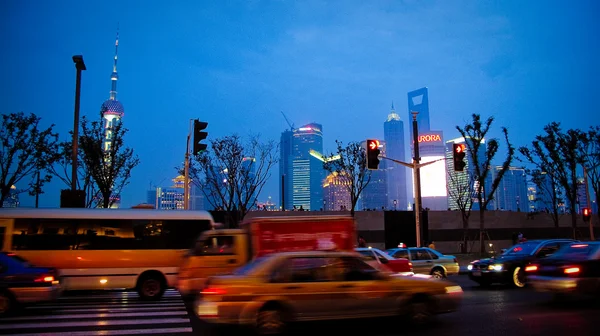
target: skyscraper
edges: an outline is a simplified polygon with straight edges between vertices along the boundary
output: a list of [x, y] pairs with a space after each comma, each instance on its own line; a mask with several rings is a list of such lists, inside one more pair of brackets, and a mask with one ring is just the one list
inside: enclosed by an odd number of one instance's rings
[[289, 130], [285, 130], [281, 135], [280, 146], [279, 175], [279, 186], [280, 204], [283, 206], [282, 210], [291, 210], [293, 207], [293, 188], [291, 187], [292, 183], [292, 166], [293, 138], [293, 127]]
[[328, 175], [323, 185], [324, 195], [323, 210], [328, 211], [350, 210], [352, 205], [350, 193], [348, 189], [348, 186], [351, 182], [349, 178], [346, 174], [338, 174], [336, 171]]
[[[409, 204], [407, 196], [407, 168], [399, 164], [384, 159], [381, 163], [387, 173], [387, 186], [388, 200], [387, 209], [406, 210]], [[388, 115], [387, 119], [384, 123], [384, 139], [386, 146], [385, 155], [390, 158], [406, 162], [405, 145], [404, 124], [400, 117], [396, 112], [392, 103], [391, 111]]]
[[427, 86], [413, 91], [408, 92], [408, 103], [409, 127], [410, 143], [412, 143], [413, 136], [412, 123], [413, 118], [411, 113], [414, 111], [419, 112], [417, 118], [418, 130], [420, 134], [426, 132], [430, 131], [430, 119], [429, 110], [428, 91]]
[[322, 125], [315, 123], [311, 123], [293, 130], [291, 169], [291, 175], [292, 184], [287, 183], [287, 187], [291, 187], [292, 191], [293, 207], [306, 210], [318, 210], [322, 207], [323, 195], [323, 191], [322, 184], [325, 177], [325, 171], [323, 167], [322, 154], [316, 155], [310, 154], [315, 152], [319, 153], [323, 153]]
[[[494, 193], [494, 197], [488, 206], [488, 210], [495, 210], [518, 211], [527, 212], [529, 205], [526, 175], [525, 169], [517, 167], [509, 167], [500, 181], [500, 183]], [[501, 170], [503, 166], [491, 166], [486, 183], [486, 188], [491, 188], [493, 181]]]

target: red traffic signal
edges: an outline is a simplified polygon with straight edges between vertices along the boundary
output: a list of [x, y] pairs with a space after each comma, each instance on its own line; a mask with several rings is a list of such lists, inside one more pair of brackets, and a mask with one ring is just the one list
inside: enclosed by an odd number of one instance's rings
[[591, 212], [590, 208], [583, 208], [582, 210], [582, 214], [584, 222], [589, 222], [591, 218]]
[[373, 170], [377, 170], [379, 165], [380, 160], [379, 159], [380, 152], [379, 147], [380, 144], [378, 140], [372, 139], [368, 139], [367, 142], [367, 168]]
[[464, 167], [466, 166], [464, 159], [466, 155], [466, 144], [462, 143], [454, 143], [453, 146], [453, 154], [454, 170], [457, 171], [464, 171]]

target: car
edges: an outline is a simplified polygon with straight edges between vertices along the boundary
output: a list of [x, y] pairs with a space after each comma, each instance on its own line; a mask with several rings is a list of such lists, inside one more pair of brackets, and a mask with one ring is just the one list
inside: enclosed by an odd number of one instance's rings
[[567, 245], [552, 255], [535, 263], [526, 266], [526, 272], [528, 281], [536, 291], [554, 293], [558, 298], [569, 296], [585, 296], [600, 297], [600, 242], [578, 242]]
[[19, 306], [28, 304], [55, 300], [61, 294], [61, 288], [56, 269], [36, 267], [31, 265], [24, 259], [13, 253], [4, 252], [0, 252], [0, 316], [8, 315], [13, 312]]
[[444, 255], [434, 249], [423, 247], [412, 247], [408, 248], [396, 248], [388, 249], [387, 253], [395, 258], [407, 258], [412, 262], [413, 268], [413, 272], [417, 274], [428, 274], [435, 278], [444, 278], [450, 275], [455, 275], [459, 273], [459, 264], [455, 256], [449, 255]]
[[362, 255], [355, 252], [306, 251], [277, 253], [260, 257], [230, 274], [211, 277], [194, 303], [195, 314], [202, 320], [217, 326], [225, 324], [237, 324], [254, 327], [259, 334], [279, 334], [284, 332], [290, 323], [306, 321], [351, 319], [390, 316], [408, 317], [409, 321], [419, 324], [426, 323], [432, 315], [456, 311], [460, 306], [463, 292], [461, 287], [449, 281], [395, 276], [390, 272], [382, 272], [366, 263]]
[[576, 241], [572, 239], [549, 239], [547, 240], [531, 240], [519, 243], [507, 249], [501, 256], [472, 261], [467, 267], [469, 278], [482, 286], [488, 286], [494, 283], [509, 284], [519, 288], [525, 287], [526, 283], [526, 278], [525, 267], [531, 263], [547, 257], [561, 248]]
[[355, 251], [363, 255], [366, 259], [377, 263], [382, 265], [391, 271], [400, 275], [405, 275], [409, 276], [413, 275], [413, 268], [412, 264], [408, 259], [404, 258], [395, 258], [384, 252], [376, 248], [356, 248]]

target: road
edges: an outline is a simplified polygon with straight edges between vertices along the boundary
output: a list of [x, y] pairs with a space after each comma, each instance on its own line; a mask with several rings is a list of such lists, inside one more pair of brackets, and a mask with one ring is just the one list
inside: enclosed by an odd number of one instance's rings
[[[462, 286], [465, 291], [463, 304], [459, 312], [438, 316], [431, 325], [419, 328], [408, 328], [397, 319], [361, 320], [306, 324], [294, 330], [294, 335], [332, 334], [331, 330], [340, 335], [373, 335], [380, 336], [403, 335], [433, 335], [437, 336], [476, 335], [496, 336], [520, 335], [593, 335], [600, 315], [600, 303], [587, 301], [574, 301], [563, 303], [554, 303], [550, 295], [533, 292], [529, 289], [515, 289], [503, 287], [481, 288], [464, 276], [450, 278]], [[170, 290], [160, 302], [143, 302], [138, 300], [137, 294], [129, 292], [79, 293], [63, 297], [57, 302], [28, 307], [17, 316], [0, 319], [0, 334], [25, 336], [140, 335], [215, 335], [214, 331], [192, 314], [192, 302], [184, 302], [176, 291]], [[244, 330], [228, 329], [224, 335], [248, 335]]]

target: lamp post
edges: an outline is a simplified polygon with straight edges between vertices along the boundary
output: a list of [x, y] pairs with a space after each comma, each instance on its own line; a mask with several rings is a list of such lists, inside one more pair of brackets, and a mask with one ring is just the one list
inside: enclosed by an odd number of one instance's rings
[[87, 70], [82, 55], [76, 55], [72, 57], [72, 58], [77, 70], [76, 81], [75, 107], [74, 110], [74, 123], [72, 145], [72, 172], [71, 191], [73, 192], [73, 196], [75, 196], [74, 193], [77, 189], [77, 170], [78, 136], [79, 120], [80, 102], [81, 80], [81, 74], [82, 70]]
[[397, 209], [397, 201], [395, 198], [393, 201], [394, 209], [395, 212]]
[[414, 154], [413, 163], [414, 192], [415, 196], [415, 210], [416, 231], [417, 247], [421, 247], [421, 227], [420, 223], [421, 203], [421, 197], [420, 174], [419, 165], [420, 159], [418, 137], [418, 133], [417, 116], [419, 112], [413, 111], [412, 113], [413, 139]]

